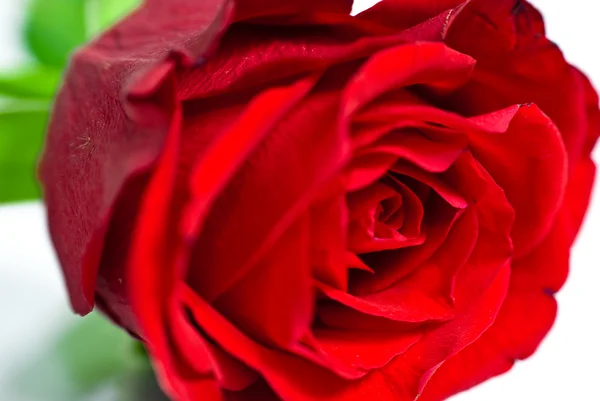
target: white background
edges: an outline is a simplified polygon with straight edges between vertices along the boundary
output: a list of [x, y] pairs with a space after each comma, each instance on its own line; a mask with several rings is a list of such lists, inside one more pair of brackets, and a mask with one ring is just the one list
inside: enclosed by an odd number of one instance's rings
[[[587, 220], [573, 251], [570, 280], [558, 296], [560, 307], [558, 320], [553, 330], [534, 357], [518, 364], [510, 373], [456, 397], [453, 401], [502, 401], [563, 400], [600, 401], [599, 369], [600, 353], [600, 290], [600, 190], [597, 185]], [[58, 267], [46, 231], [43, 208], [37, 203], [0, 207], [0, 400], [17, 401], [3, 391], [9, 372], [23, 361], [40, 352], [51, 338], [66, 324], [76, 321], [69, 311]], [[598, 54], [600, 34], [599, 7], [594, 0], [532, 0], [546, 17], [548, 35], [561, 46], [570, 61], [584, 70], [600, 88], [600, 61]], [[0, 68], [12, 65], [26, 58], [19, 48], [18, 26], [22, 15], [23, 0], [0, 0]], [[356, 11], [366, 8], [377, 1], [357, 1]], [[600, 152], [596, 150], [595, 159], [600, 160]]]

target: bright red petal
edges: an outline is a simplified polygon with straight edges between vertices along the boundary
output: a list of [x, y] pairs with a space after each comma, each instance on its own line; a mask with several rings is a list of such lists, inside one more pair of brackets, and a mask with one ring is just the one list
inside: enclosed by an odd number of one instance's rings
[[444, 102], [445, 106], [469, 115], [484, 114], [516, 104], [535, 103], [557, 126], [564, 141], [569, 160], [570, 167], [589, 152], [590, 130], [590, 119], [597, 119], [598, 101], [594, 91], [589, 82], [578, 70], [568, 64], [559, 48], [546, 37], [542, 15], [527, 1], [505, 0], [489, 1], [485, 0], [472, 0], [453, 18], [444, 40], [449, 46], [475, 58], [477, 63], [472, 80], [464, 87]]
[[534, 105], [521, 107], [505, 134], [488, 134], [476, 133], [469, 136], [471, 149], [475, 157], [484, 167], [505, 192], [510, 203], [515, 210], [515, 223], [511, 235], [513, 241], [516, 258], [525, 255], [543, 240], [550, 229], [561, 204], [567, 182], [567, 157], [560, 133], [549, 119]]
[[[340, 170], [345, 156], [345, 139], [335, 126], [338, 97], [336, 93], [313, 94], [303, 98], [311, 88], [314, 80], [297, 83], [298, 90], [296, 99], [277, 97], [253, 106], [247, 112], [230, 131], [227, 138], [220, 138], [210, 152], [203, 155], [196, 164], [192, 186], [194, 196], [186, 216], [186, 237], [192, 241], [198, 233], [187, 281], [200, 294], [210, 301], [214, 300], [247, 274], [268, 254], [279, 237], [327, 186]], [[234, 151], [249, 141], [256, 141], [256, 148], [243, 159]], [[231, 175], [231, 183], [225, 180], [226, 175]], [[215, 185], [222, 186], [218, 192]], [[319, 121], [318, 128], [313, 122]]]
[[564, 204], [550, 233], [542, 243], [531, 253], [513, 264], [510, 288], [506, 299], [494, 324], [476, 342], [445, 362], [436, 372], [426, 387], [422, 397], [423, 401], [441, 401], [452, 395], [470, 388], [490, 378], [501, 374], [509, 370], [516, 360], [524, 359], [532, 355], [553, 324], [556, 313], [556, 302], [552, 295], [562, 287], [568, 272], [570, 249], [587, 207], [591, 191], [595, 170], [593, 163], [588, 160], [576, 165], [571, 182], [567, 190]]
[[313, 318], [314, 291], [312, 285], [310, 253], [309, 223], [307, 217], [301, 217], [279, 237], [266, 257], [243, 278], [221, 295], [214, 305], [221, 313], [251, 337], [259, 341], [284, 349], [288, 349], [298, 342], [309, 329]]

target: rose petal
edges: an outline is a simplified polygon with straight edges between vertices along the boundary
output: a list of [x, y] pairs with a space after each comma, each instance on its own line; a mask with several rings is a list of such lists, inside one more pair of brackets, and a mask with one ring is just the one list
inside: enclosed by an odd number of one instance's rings
[[357, 18], [364, 19], [398, 30], [403, 30], [419, 24], [444, 12], [454, 8], [464, 2], [464, 0], [423, 0], [416, 2], [413, 0], [382, 0], [370, 8], [357, 15]]
[[315, 27], [311, 27], [311, 34], [307, 36], [306, 27], [288, 27], [284, 30], [258, 25], [241, 25], [233, 25], [224, 36], [218, 48], [199, 66], [183, 71], [180, 75], [180, 96], [185, 99], [199, 99], [225, 93], [235, 93], [252, 88], [262, 88], [285, 79], [304, 74], [318, 72], [334, 65], [365, 58], [381, 50], [401, 43], [402, 39], [399, 35], [378, 36], [358, 38], [338, 32], [332, 35], [332, 29]]
[[513, 246], [510, 234], [515, 214], [502, 189], [498, 186], [487, 172], [474, 158], [469, 152], [465, 152], [445, 175], [444, 179], [454, 188], [470, 200], [471, 207], [477, 211], [478, 219], [479, 236], [475, 247], [468, 261], [458, 272], [455, 278], [454, 292], [455, 296], [455, 306], [460, 309], [477, 303], [483, 292], [502, 268], [511, 262], [513, 254]]
[[415, 293], [425, 293], [428, 297], [451, 306], [454, 302], [454, 294], [455, 278], [459, 271], [468, 261], [477, 243], [479, 235], [479, 225], [477, 213], [474, 207], [469, 207], [453, 225], [447, 239], [428, 260], [409, 276], [394, 284], [402, 288], [408, 295], [405, 301], [408, 305]]
[[[63, 88], [57, 98], [40, 168], [52, 237], [63, 268], [73, 308], [80, 314], [87, 314], [93, 307], [95, 282], [105, 234], [116, 198], [128, 177], [138, 171], [146, 169], [159, 156], [169, 125], [169, 117], [162, 114], [160, 103], [173, 101], [160, 92], [161, 83], [174, 69], [173, 61], [179, 65], [188, 65], [205, 53], [225, 28], [231, 11], [230, 4], [222, 1], [198, 3], [194, 13], [165, 12], [165, 1], [147, 4], [92, 43], [74, 54]], [[142, 102], [145, 106], [144, 121], [153, 121], [156, 125], [137, 127], [139, 114], [135, 112]], [[125, 90], [128, 101], [122, 103], [120, 97]], [[131, 114], [131, 119], [125, 112], [125, 107]], [[157, 21], [149, 26], [147, 20]]]
[[474, 66], [475, 61], [471, 58], [455, 51], [439, 43], [409, 43], [379, 52], [362, 66], [345, 89], [342, 114], [344, 118], [348, 118], [364, 106], [386, 92], [417, 84], [423, 84], [436, 90], [452, 90], [464, 84], [469, 77]]
[[327, 400], [341, 390], [349, 382], [327, 370], [322, 368], [315, 364], [295, 355], [258, 344], [245, 337], [238, 329], [222, 317], [191, 289], [182, 283], [179, 293], [182, 300], [190, 309], [196, 322], [210, 337], [227, 351], [261, 373], [262, 377], [281, 398], [287, 401], [313, 401], [321, 399]]
[[97, 306], [113, 320], [118, 325], [125, 328], [131, 333], [138, 333], [135, 315], [131, 307], [131, 302], [129, 292], [129, 280], [126, 270], [135, 225], [142, 197], [147, 186], [150, 173], [136, 175], [129, 178], [119, 195], [113, 207], [114, 211], [107, 229], [98, 272], [98, 279], [96, 285], [95, 299]]
[[[546, 37], [542, 16], [530, 3], [513, 0], [494, 1], [476, 0], [468, 3], [452, 21], [445, 40], [448, 45], [477, 59], [477, 64], [471, 82], [443, 103], [450, 108], [470, 115], [486, 113], [516, 104], [535, 103], [559, 127], [569, 158], [570, 168], [583, 155], [583, 144], [589, 137], [588, 118], [590, 114], [598, 114], [598, 103], [596, 95], [588, 80], [576, 69], [568, 64], [559, 48]], [[585, 112], [586, 97], [593, 113]]]
[[580, 163], [573, 173], [578, 178], [572, 180], [567, 192], [564, 205], [553, 228], [548, 236], [530, 255], [515, 262], [508, 295], [494, 324], [476, 342], [445, 362], [435, 374], [423, 393], [422, 399], [428, 401], [437, 401], [472, 387], [490, 378], [503, 373], [510, 369], [516, 360], [527, 358], [535, 351], [554, 321], [556, 312], [556, 303], [551, 295], [561, 288], [567, 276], [570, 250], [574, 235], [578, 230], [589, 199], [595, 170], [592, 161]]
[[361, 151], [358, 155], [379, 154], [389, 154], [401, 159], [408, 161], [425, 170], [431, 172], [441, 172], [447, 170], [458, 157], [466, 147], [466, 140], [459, 138], [447, 138], [451, 140], [442, 141], [432, 140], [418, 130], [405, 129], [391, 132], [376, 141], [370, 146]]
[[162, 386], [170, 395], [183, 397], [190, 388], [180, 380], [165, 329], [168, 319], [169, 310], [173, 300], [172, 293], [177, 277], [175, 268], [179, 238], [174, 235], [164, 236], [168, 232], [176, 232], [180, 207], [176, 204], [182, 199], [172, 196], [177, 169], [178, 150], [181, 131], [181, 107], [177, 106], [163, 152], [154, 170], [145, 193], [141, 201], [135, 233], [130, 251], [127, 273], [132, 306], [142, 338], [147, 341], [147, 346]]
[[220, 389], [212, 378], [203, 378], [205, 379], [200, 379], [187, 383], [185, 388], [182, 390], [181, 399], [183, 401], [192, 401], [200, 399], [204, 401], [224, 401], [223, 395]]
[[435, 370], [442, 362], [474, 342], [493, 322], [506, 294], [509, 285], [510, 269], [507, 265], [500, 270], [479, 302], [474, 304], [460, 316], [451, 320], [428, 333], [405, 353], [397, 357], [384, 367], [373, 371], [363, 379], [346, 383], [343, 387], [334, 387], [335, 381], [328, 386], [330, 393], [323, 396], [321, 384], [316, 380], [311, 385], [298, 391], [302, 391], [302, 395], [295, 396], [287, 389], [281, 388], [282, 394], [289, 394], [290, 400], [360, 401], [372, 398], [374, 393], [380, 401], [405, 401], [414, 400], [420, 393]]
[[344, 331], [322, 328], [314, 330], [315, 341], [321, 352], [335, 358], [341, 363], [366, 372], [373, 369], [377, 369], [386, 365], [395, 357], [405, 352], [411, 346], [421, 339], [424, 334], [420, 331], [409, 331], [405, 332], [397, 331], [386, 332], [368, 331]]
[[[236, 20], [241, 20], [259, 17], [289, 14], [302, 14], [320, 12], [336, 13], [349, 15], [352, 9], [353, 0], [331, 0], [324, 2], [320, 0], [308, 0], [301, 3], [287, 2], [282, 2], [278, 0], [235, 0], [236, 9]], [[175, 0], [183, 3], [193, 4], [195, 0]]]
[[392, 287], [380, 292], [361, 296], [355, 296], [335, 289], [321, 283], [317, 283], [317, 287], [325, 296], [334, 301], [338, 302], [345, 307], [353, 309], [362, 313], [397, 321], [408, 322], [423, 322], [431, 320], [444, 320], [452, 317], [452, 312], [450, 307], [446, 303], [421, 292], [411, 292], [409, 288], [405, 288], [400, 285]]
[[[335, 93], [312, 95], [300, 101], [315, 81], [307, 80], [297, 83], [293, 98], [265, 98], [264, 102], [255, 104], [225, 137], [216, 142], [209, 159], [206, 153], [199, 159], [192, 182], [194, 197], [186, 216], [186, 236], [192, 239], [199, 232], [188, 274], [189, 284], [206, 298], [212, 301], [246, 274], [268, 253], [274, 242], [319, 193], [339, 170], [344, 157], [344, 139], [334, 126], [337, 97]], [[247, 155], [248, 161], [242, 158], [233, 150], [242, 146], [244, 140], [256, 143], [256, 149]], [[318, 129], [308, 123], [315, 120], [320, 122]], [[273, 111], [276, 104], [281, 108], [277, 114]], [[227, 182], [226, 175], [231, 174], [231, 182]], [[265, 139], [260, 143], [259, 136]], [[229, 156], [236, 159], [228, 161]]]
[[248, 388], [242, 391], [223, 391], [224, 401], [250, 401], [254, 400], [267, 401], [282, 401], [273, 391], [263, 379], [260, 379], [254, 384]]
[[[344, 195], [341, 191], [313, 204], [310, 211], [311, 229], [310, 238], [311, 262], [314, 278], [343, 291], [347, 290], [349, 261], [346, 249], [347, 239], [347, 209]], [[354, 268], [361, 268], [360, 264], [355, 264]], [[338, 190], [343, 184], [337, 184]]]
[[265, 343], [288, 349], [299, 340], [309, 328], [313, 318], [314, 292], [312, 286], [310, 256], [309, 220], [302, 216], [281, 235], [265, 258], [242, 279], [230, 288], [215, 301], [214, 307], [251, 337]]
[[468, 203], [461, 194], [449, 185], [441, 178], [435, 174], [431, 174], [407, 163], [398, 162], [390, 169], [395, 173], [408, 176], [430, 187], [450, 205], [455, 208], [459, 209], [463, 209], [467, 207]]
[[[424, 212], [420, 199], [405, 185], [391, 177], [383, 177], [385, 178], [362, 190], [348, 194], [347, 199], [349, 210], [348, 241], [348, 249], [355, 253], [363, 253], [383, 250], [396, 249], [421, 243], [424, 239], [420, 231], [420, 227]], [[382, 212], [377, 216], [376, 209], [381, 208]], [[405, 214], [407, 218], [406, 224], [403, 223]], [[406, 198], [406, 206], [402, 205]]]
[[446, 239], [452, 227], [459, 218], [460, 213], [443, 201], [438, 199], [437, 203], [433, 203], [432, 213], [425, 214], [424, 224], [426, 239], [422, 245], [397, 251], [373, 253], [363, 256], [364, 262], [375, 271], [375, 275], [357, 274], [350, 282], [350, 292], [354, 294], [367, 294], [379, 291], [391, 286], [396, 282], [410, 274], [421, 265], [427, 261]]
[[502, 135], [494, 135], [475, 133], [469, 135], [470, 147], [474, 156], [494, 178], [504, 191], [510, 203], [515, 208], [516, 218], [511, 235], [514, 242], [515, 257], [523, 256], [544, 238], [551, 226], [561, 203], [567, 181], [567, 158], [560, 134], [553, 123], [534, 105], [521, 107], [515, 116], [507, 132]]

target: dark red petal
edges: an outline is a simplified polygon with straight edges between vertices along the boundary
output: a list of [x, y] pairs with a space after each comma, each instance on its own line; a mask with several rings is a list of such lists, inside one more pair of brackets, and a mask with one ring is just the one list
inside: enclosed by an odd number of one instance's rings
[[[350, 252], [346, 252], [346, 263], [349, 269], [355, 269], [373, 274], [374, 272], [370, 267], [365, 264], [363, 260], [362, 260], [354, 253]], [[323, 280], [319, 280], [324, 282], [326, 283], [327, 282]]]
[[410, 0], [382, 0], [367, 10], [357, 15], [357, 18], [364, 19], [374, 22], [399, 31], [417, 25], [446, 11], [447, 12], [464, 2], [464, 0], [422, 0], [418, 1]]
[[337, 64], [365, 58], [379, 51], [403, 43], [400, 35], [362, 37], [357, 39], [355, 35], [346, 35], [342, 32], [324, 27], [311, 27], [309, 32], [306, 27], [293, 27], [279, 28], [243, 24], [232, 26], [225, 34], [218, 48], [198, 67], [181, 72], [180, 96], [185, 99], [197, 99], [224, 93], [236, 93], [249, 88], [262, 88], [285, 79], [312, 72], [320, 71]]
[[273, 391], [263, 379], [259, 379], [255, 384], [242, 391], [223, 391], [224, 401], [282, 401]]
[[[352, 9], [353, 0], [330, 0], [326, 1], [318, 0], [306, 0], [302, 2], [283, 2], [279, 0], [235, 0], [236, 20], [242, 20], [259, 17], [284, 15], [317, 13], [321, 12], [334, 13], [349, 15]], [[195, 4], [196, 0], [174, 0], [183, 4]], [[159, 2], [162, 0], [154, 0]]]
[[458, 209], [464, 209], [468, 206], [468, 202], [463, 195], [450, 185], [444, 181], [444, 179], [435, 174], [431, 174], [418, 168], [406, 163], [399, 162], [390, 168], [395, 173], [410, 177], [430, 187], [451, 206]]
[[402, 196], [404, 212], [405, 215], [400, 228], [400, 233], [408, 237], [417, 237], [421, 235], [422, 225], [425, 212], [422, 201], [416, 193], [409, 187], [395, 177], [393, 177], [393, 182], [396, 189]]
[[469, 136], [471, 150], [474, 156], [492, 176], [504, 191], [510, 203], [515, 210], [515, 223], [511, 234], [514, 244], [515, 257], [523, 256], [543, 240], [549, 230], [560, 207], [567, 182], [567, 157], [560, 134], [551, 121], [535, 106], [521, 106], [505, 134], [492, 134], [474, 133]]
[[[173, 100], [159, 90], [161, 82], [175, 67], [170, 60], [176, 60], [178, 65], [188, 65], [207, 52], [227, 25], [231, 8], [227, 1], [198, 2], [193, 13], [169, 9], [168, 2], [156, 2], [147, 4], [94, 42], [78, 51], [73, 57], [62, 90], [57, 98], [40, 168], [52, 237], [63, 269], [74, 309], [82, 315], [92, 310], [96, 277], [105, 234], [112, 212], [113, 203], [128, 177], [137, 171], [145, 169], [158, 157], [168, 129], [169, 119], [163, 117], [160, 108], [151, 105]], [[136, 124], [141, 121], [135, 107], [130, 107], [132, 102], [146, 104], [142, 128]], [[123, 103], [121, 97], [124, 92], [128, 100]]]
[[96, 305], [117, 324], [132, 333], [138, 333], [136, 320], [131, 307], [128, 276], [126, 270], [133, 233], [142, 196], [146, 188], [150, 174], [146, 173], [130, 177], [119, 194], [114, 206], [114, 211], [107, 230], [98, 273], [95, 298]]
[[398, 332], [411, 331], [420, 328], [425, 328], [428, 323], [418, 322], [411, 323], [396, 321], [381, 317], [366, 314], [347, 307], [340, 307], [340, 305], [328, 300], [322, 300], [318, 305], [317, 311], [318, 321], [326, 327], [338, 330], [354, 332], [359, 331]]

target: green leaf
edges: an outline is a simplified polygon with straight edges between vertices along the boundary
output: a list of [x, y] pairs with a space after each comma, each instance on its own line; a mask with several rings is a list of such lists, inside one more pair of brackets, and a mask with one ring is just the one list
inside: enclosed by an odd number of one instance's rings
[[143, 0], [32, 0], [25, 29], [25, 37], [27, 45], [37, 60], [46, 65], [63, 68], [73, 50], [111, 26], [132, 11], [141, 4]]
[[28, 67], [18, 71], [4, 73], [0, 73], [0, 95], [28, 99], [52, 99], [54, 96], [61, 78], [61, 70], [40, 66]]
[[[92, 35], [96, 35], [102, 31], [109, 28], [121, 19], [130, 13], [142, 3], [142, 0], [88, 0], [88, 15], [91, 15], [87, 18], [88, 24], [88, 33]], [[95, 28], [93, 22], [90, 21], [96, 19]]]
[[2, 399], [34, 401], [88, 401], [99, 400], [142, 401], [168, 401], [158, 387], [147, 358], [134, 351], [136, 342], [124, 331], [114, 326], [96, 311], [82, 319], [78, 319], [57, 339], [52, 336], [47, 336], [43, 351], [32, 358], [22, 361], [10, 361], [14, 366], [8, 379], [3, 381], [4, 387], [0, 391]]
[[33, 55], [43, 64], [60, 68], [64, 67], [71, 52], [86, 40], [86, 13], [84, 0], [31, 0], [28, 16], [25, 27], [25, 40]]
[[58, 345], [57, 350], [69, 375], [74, 381], [82, 392], [89, 392], [99, 385], [122, 374], [123, 372], [143, 366], [146, 360], [134, 351], [134, 341], [127, 333], [111, 324], [104, 318], [97, 313], [93, 313], [83, 319], [81, 323], [63, 337]]
[[0, 202], [8, 202], [35, 199], [39, 198], [40, 192], [37, 180], [36, 170], [37, 160], [42, 144], [49, 113], [49, 104], [36, 104], [33, 108], [18, 110], [8, 110], [0, 111]]

